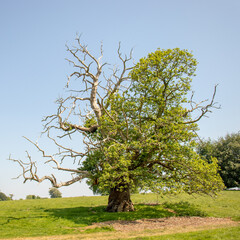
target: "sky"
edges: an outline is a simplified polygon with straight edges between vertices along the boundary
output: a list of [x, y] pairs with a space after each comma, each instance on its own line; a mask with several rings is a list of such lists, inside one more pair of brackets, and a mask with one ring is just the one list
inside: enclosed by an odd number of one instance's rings
[[[34, 149], [22, 136], [26, 136], [34, 141], [37, 140], [42, 130], [42, 120], [44, 116], [55, 113], [56, 107], [55, 100], [63, 94], [67, 79], [67, 75], [71, 73], [72, 68], [64, 58], [68, 57], [65, 44], [72, 45], [77, 33], [82, 35], [82, 40], [88, 45], [88, 49], [97, 55], [101, 42], [103, 45], [104, 59], [113, 64], [117, 61], [116, 52], [120, 41], [123, 53], [128, 53], [133, 47], [133, 56], [136, 61], [159, 48], [165, 49], [177, 47], [191, 51], [198, 62], [197, 75], [193, 80], [193, 88], [197, 99], [201, 100], [210, 98], [215, 85], [218, 84], [216, 101], [221, 105], [221, 109], [213, 111], [208, 118], [204, 118], [199, 124], [200, 129], [198, 133], [201, 138], [217, 139], [229, 133], [237, 133], [240, 129], [240, 27], [240, 0], [234, 0], [123, 0], [91, 0], [87, 1], [77, 0], [0, 0], [0, 122], [1, 129], [0, 136], [0, 190], [8, 195], [13, 194], [13, 199], [20, 199], [32, 194], [42, 197], [49, 197], [48, 191], [51, 186], [48, 182], [41, 183], [31, 182], [23, 183], [23, 178], [13, 180], [22, 172], [17, 164], [7, 160], [10, 154], [17, 159], [24, 159], [26, 155], [26, 150], [30, 152], [35, 160], [41, 160]], [[93, 195], [83, 181], [60, 189], [64, 197], [85, 196]], [[43, 168], [47, 175], [51, 173], [51, 168]], [[64, 179], [66, 176], [59, 175]]]

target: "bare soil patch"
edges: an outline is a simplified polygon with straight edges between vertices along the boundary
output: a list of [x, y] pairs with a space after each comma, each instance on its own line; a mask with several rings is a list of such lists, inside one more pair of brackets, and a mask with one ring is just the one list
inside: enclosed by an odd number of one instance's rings
[[233, 224], [237, 222], [233, 222], [231, 219], [225, 218], [216, 218], [210, 217], [212, 218], [192, 217], [170, 217], [170, 218], [148, 219], [144, 219], [133, 221], [111, 221], [95, 224], [90, 227], [103, 226], [112, 226], [115, 230], [129, 232], [134, 231], [159, 229], [166, 229], [164, 230], [175, 228], [184, 228], [188, 227], [195, 228], [206, 226], [218, 226], [225, 225], [225, 226]]
[[[114, 239], [127, 238], [147, 236], [162, 235], [167, 234], [187, 232], [194, 231], [226, 227], [236, 226], [240, 224], [240, 222], [235, 222], [228, 218], [215, 218], [211, 217], [207, 218], [197, 217], [169, 217], [171, 218], [148, 219], [144, 219], [132, 221], [111, 221], [99, 223], [96, 223], [90, 226], [79, 229], [78, 230], [83, 232], [82, 234], [70, 235], [52, 236], [29, 238], [14, 238], [20, 240], [58, 240], [65, 240], [69, 239], [73, 240], [82, 239]], [[117, 231], [109, 232], [84, 233], [84, 230], [89, 229], [100, 227], [104, 226], [109, 226], [113, 227]]]

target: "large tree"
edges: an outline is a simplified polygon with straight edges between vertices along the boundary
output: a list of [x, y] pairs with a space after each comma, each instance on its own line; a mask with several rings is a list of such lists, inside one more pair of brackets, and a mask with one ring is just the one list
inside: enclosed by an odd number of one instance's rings
[[201, 141], [198, 146], [198, 152], [201, 156], [209, 161], [213, 157], [218, 158], [219, 172], [222, 178], [226, 187], [230, 188], [231, 187], [240, 187], [240, 132], [237, 133], [228, 134], [224, 137], [219, 138], [219, 139], [214, 141], [209, 139], [204, 141]]
[[[30, 180], [41, 182], [48, 179], [55, 188], [72, 184], [86, 178], [87, 182], [94, 191], [109, 194], [107, 211], [130, 211], [134, 210], [133, 204], [130, 198], [130, 192], [137, 190], [148, 190], [162, 192], [181, 192], [214, 194], [223, 187], [221, 179], [217, 173], [217, 161], [213, 158], [210, 163], [202, 159], [194, 150], [197, 126], [197, 122], [214, 107], [215, 86], [212, 99], [203, 105], [204, 101], [195, 103], [191, 94], [191, 81], [195, 73], [197, 62], [191, 53], [186, 50], [175, 49], [159, 50], [141, 59], [136, 65], [132, 64], [132, 56], [122, 56], [120, 49], [120, 44], [117, 52], [121, 66], [113, 67], [110, 75], [104, 74], [103, 69], [107, 64], [101, 63], [102, 49], [100, 58], [96, 58], [77, 37], [77, 47], [66, 47], [71, 57], [68, 61], [73, 65], [74, 71], [69, 75], [67, 85], [69, 89], [73, 78], [79, 80], [68, 96], [58, 100], [58, 107], [56, 113], [45, 118], [45, 133], [60, 150], [55, 154], [49, 154], [35, 142], [29, 141], [36, 146], [48, 163], [54, 164], [56, 169], [76, 174], [69, 181], [59, 183], [54, 175], [38, 176], [36, 164], [28, 153], [28, 164], [20, 160], [11, 159], [18, 162], [22, 168], [25, 181]], [[78, 141], [82, 140], [83, 147], [76, 149], [66, 146], [62, 140], [66, 138], [75, 138], [76, 134], [81, 136]], [[62, 163], [70, 157], [76, 163], [76, 168], [63, 167]], [[57, 133], [59, 130], [62, 134]]]

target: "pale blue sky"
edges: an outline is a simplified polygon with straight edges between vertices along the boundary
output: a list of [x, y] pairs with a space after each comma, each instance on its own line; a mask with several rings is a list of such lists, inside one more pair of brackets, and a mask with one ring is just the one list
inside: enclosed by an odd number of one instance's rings
[[[199, 63], [196, 77], [192, 83], [198, 99], [204, 99], [210, 96], [215, 84], [219, 84], [216, 100], [222, 105], [222, 110], [216, 110], [207, 118], [201, 120], [199, 135], [205, 138], [209, 137], [215, 139], [226, 134], [239, 131], [240, 115], [240, 43], [240, 0], [234, 0], [127, 0], [116, 1], [112, 0], [93, 0], [89, 1], [75, 0], [0, 0], [0, 79], [1, 83], [0, 92], [0, 107], [1, 111], [0, 124], [1, 128], [0, 143], [0, 190], [8, 194], [13, 193], [15, 199], [22, 198], [29, 194], [48, 196], [49, 183], [38, 184], [34, 183], [22, 184], [22, 180], [10, 180], [21, 172], [15, 164], [6, 160], [10, 153], [16, 158], [22, 158], [25, 154], [25, 150], [33, 148], [21, 137], [24, 135], [34, 140], [37, 139], [42, 129], [41, 119], [46, 115], [53, 113], [55, 109], [54, 101], [61, 95], [71, 69], [68, 63], [63, 59], [67, 57], [65, 43], [72, 44], [77, 32], [82, 34], [82, 38], [93, 52], [97, 51], [102, 40], [105, 59], [114, 64], [116, 60], [115, 55], [119, 40], [122, 42], [122, 51], [127, 52], [134, 47], [134, 56], [136, 60], [159, 48], [172, 48], [177, 47], [187, 49], [193, 52]], [[64, 196], [78, 196], [91, 194], [84, 184], [77, 183], [70, 187], [60, 189]]]

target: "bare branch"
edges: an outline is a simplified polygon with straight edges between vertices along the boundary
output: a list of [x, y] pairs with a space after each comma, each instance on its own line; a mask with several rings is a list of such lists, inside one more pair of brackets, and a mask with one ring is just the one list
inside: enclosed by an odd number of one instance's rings
[[202, 101], [194, 106], [193, 105], [194, 102], [192, 100], [193, 96], [192, 94], [191, 100], [191, 104], [192, 108], [189, 110], [185, 112], [183, 116], [187, 116], [188, 113], [191, 113], [200, 108], [201, 114], [193, 120], [185, 122], [183, 123], [185, 124], [189, 124], [197, 122], [204, 116], [209, 112], [211, 112], [211, 109], [214, 108], [219, 109], [220, 107], [221, 106], [216, 106], [216, 103], [214, 101], [216, 93], [217, 87], [219, 85], [215, 85], [214, 90], [211, 101], [207, 105], [203, 106], [201, 105], [202, 103], [207, 101], [208, 100]]
[[[72, 158], [74, 164], [77, 159], [79, 164], [90, 152], [100, 148], [100, 143], [92, 138], [90, 133], [96, 132], [101, 125], [101, 118], [102, 114], [110, 114], [107, 110], [108, 106], [104, 106], [104, 99], [114, 94], [121, 88], [123, 82], [129, 80], [128, 72], [133, 68], [128, 66], [132, 56], [132, 49], [129, 55], [123, 56], [121, 52], [121, 44], [119, 43], [117, 53], [122, 67], [114, 69], [110, 78], [106, 78], [103, 72], [103, 68], [108, 63], [102, 63], [103, 51], [103, 46], [101, 43], [100, 52], [100, 57], [96, 58], [81, 41], [79, 35], [76, 39], [76, 46], [70, 47], [66, 45], [67, 51], [71, 56], [65, 59], [73, 66], [74, 70], [67, 78], [66, 88], [70, 88], [71, 79], [81, 80], [79, 89], [69, 90], [72, 95], [65, 98], [61, 98], [57, 100], [58, 107], [56, 113], [48, 116], [43, 119], [44, 125], [44, 130], [42, 134], [46, 134], [58, 149], [57, 154], [49, 155], [36, 143], [25, 137], [25, 139], [35, 146], [45, 160], [44, 164], [50, 164], [52, 168], [60, 171], [69, 172], [77, 176], [63, 183], [58, 183], [54, 175], [39, 177], [37, 173], [38, 169], [35, 162], [27, 151], [27, 162], [9, 157], [9, 160], [16, 162], [22, 167], [22, 174], [18, 177], [23, 176], [25, 183], [27, 180], [41, 182], [48, 179], [54, 187], [66, 186], [90, 176], [88, 172], [70, 168], [65, 168], [61, 166], [64, 160], [68, 158]], [[73, 138], [73, 134], [80, 132], [83, 136], [83, 143], [85, 147], [84, 151], [80, 152], [61, 144], [62, 138], [66, 137]], [[94, 114], [94, 125], [87, 127], [84, 125], [88, 116]], [[102, 142], [109, 141], [118, 141], [113, 139], [109, 133], [102, 134]], [[119, 128], [117, 130], [124, 141], [127, 137]], [[126, 121], [128, 116], [124, 115]], [[58, 134], [58, 131], [65, 133]], [[84, 103], [85, 109], [81, 104]], [[75, 122], [77, 117], [79, 121]]]
[[77, 169], [65, 168], [61, 167], [60, 163], [55, 159], [53, 155], [47, 155], [44, 150], [39, 147], [37, 143], [32, 142], [32, 141], [25, 137], [23, 137], [35, 146], [42, 154], [43, 158], [47, 158], [49, 160], [45, 161], [45, 164], [51, 163], [54, 163], [55, 167], [52, 168], [62, 171], [69, 172], [70, 172], [77, 175], [77, 176], [68, 181], [64, 182], [57, 183], [56, 177], [52, 174], [51, 176], [44, 176], [40, 178], [37, 174], [37, 169], [36, 162], [33, 162], [31, 157], [27, 151], [27, 155], [28, 161], [29, 162], [25, 163], [21, 160], [17, 160], [10, 157], [9, 155], [9, 160], [16, 162], [21, 166], [22, 170], [22, 174], [20, 174], [17, 178], [21, 177], [22, 175], [24, 179], [24, 183], [27, 181], [35, 181], [40, 183], [45, 180], [49, 180], [54, 187], [58, 188], [62, 186], [67, 186], [72, 184], [83, 179], [84, 178], [88, 177], [91, 175], [86, 171], [82, 171]]
[[[68, 78], [67, 87], [69, 86], [71, 76], [75, 76], [78, 78], [82, 77], [82, 81], [86, 83], [86, 89], [89, 89], [87, 85], [88, 84], [90, 84], [90, 95], [88, 98], [90, 101], [91, 106], [98, 120], [101, 116], [101, 110], [98, 104], [97, 103], [97, 92], [99, 84], [99, 78], [102, 72], [102, 70], [103, 66], [107, 64], [106, 63], [102, 64], [100, 62], [102, 55], [103, 51], [102, 50], [102, 44], [101, 47], [101, 55], [98, 59], [93, 56], [87, 48], [87, 46], [83, 45], [80, 40], [80, 37], [77, 37], [76, 40], [78, 44], [78, 47], [73, 47], [75, 48], [71, 49], [67, 46], [67, 51], [70, 52], [73, 57], [77, 60], [78, 64], [73, 61], [74, 60], [67, 59], [74, 67], [79, 69], [79, 71], [77, 72], [72, 73]], [[96, 69], [96, 73], [91, 72], [93, 62], [94, 64], [95, 62]], [[83, 54], [83, 58], [81, 58], [76, 54], [80, 53]], [[87, 63], [87, 59], [88, 61], [90, 63]]]

